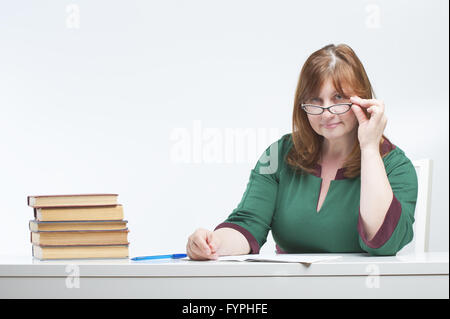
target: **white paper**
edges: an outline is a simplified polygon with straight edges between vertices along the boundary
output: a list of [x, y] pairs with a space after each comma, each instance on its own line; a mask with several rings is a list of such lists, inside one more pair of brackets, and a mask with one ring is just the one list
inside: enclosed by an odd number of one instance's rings
[[237, 261], [260, 262], [270, 262], [293, 263], [304, 263], [309, 264], [318, 262], [334, 260], [343, 257], [339, 255], [322, 255], [318, 254], [314, 255], [308, 254], [250, 254], [248, 255], [226, 256], [219, 257], [217, 261]]

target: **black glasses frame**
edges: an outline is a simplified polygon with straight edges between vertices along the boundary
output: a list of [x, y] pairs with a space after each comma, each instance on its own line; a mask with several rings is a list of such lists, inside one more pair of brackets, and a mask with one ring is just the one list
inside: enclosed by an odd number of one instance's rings
[[[343, 114], [349, 111], [353, 103], [337, 103], [339, 104], [335, 104], [328, 107], [322, 107], [317, 105], [311, 104], [301, 104], [301, 108], [308, 114], [313, 115], [321, 115], [326, 110], [328, 110], [330, 113], [338, 115]], [[336, 106], [340, 106], [341, 105], [346, 105], [350, 107], [344, 112], [336, 113], [337, 112], [332, 112], [331, 109], [332, 108]], [[318, 108], [322, 109], [321, 110], [321, 113], [311, 113], [305, 110], [307, 106]]]

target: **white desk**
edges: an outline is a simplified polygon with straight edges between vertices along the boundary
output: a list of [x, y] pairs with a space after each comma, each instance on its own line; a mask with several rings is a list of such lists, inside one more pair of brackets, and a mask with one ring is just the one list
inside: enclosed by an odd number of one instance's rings
[[262, 298], [449, 298], [449, 259], [448, 252], [439, 253], [435, 252], [415, 255], [388, 257], [373, 257], [363, 254], [338, 254], [344, 257], [336, 260], [312, 264], [308, 267], [302, 264], [212, 261], [164, 260], [134, 262], [127, 260], [95, 260], [43, 261], [35, 260], [30, 256], [22, 257], [0, 256], [0, 298], [180, 298], [184, 299], [211, 298]]

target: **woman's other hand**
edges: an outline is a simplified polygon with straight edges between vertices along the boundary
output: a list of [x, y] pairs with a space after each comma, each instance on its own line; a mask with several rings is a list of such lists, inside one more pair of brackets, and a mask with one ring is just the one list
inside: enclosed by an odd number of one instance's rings
[[194, 233], [189, 236], [186, 248], [187, 254], [190, 259], [197, 260], [204, 260], [217, 259], [219, 255], [218, 251], [220, 247], [220, 239], [218, 235], [213, 232], [202, 228], [198, 228]]

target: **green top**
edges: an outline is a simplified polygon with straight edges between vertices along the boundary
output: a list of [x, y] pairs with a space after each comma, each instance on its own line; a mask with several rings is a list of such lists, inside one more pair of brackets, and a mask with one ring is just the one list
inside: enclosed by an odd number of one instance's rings
[[[251, 172], [247, 187], [239, 204], [224, 222], [215, 228], [230, 227], [241, 232], [248, 239], [252, 253], [258, 253], [261, 246], [265, 243], [270, 229], [279, 251], [290, 253], [322, 253], [367, 252], [374, 255], [394, 255], [413, 238], [414, 213], [417, 197], [417, 177], [414, 166], [401, 149], [385, 140], [382, 147], [389, 152], [383, 159], [387, 175], [394, 194], [393, 200], [382, 225], [373, 239], [368, 241], [363, 230], [359, 213], [360, 197], [360, 176], [353, 178], [343, 177], [343, 168], [339, 169], [335, 179], [331, 181], [326, 197], [319, 212], [316, 211], [322, 180], [320, 176], [321, 167], [317, 164], [318, 173], [314, 175], [306, 173], [302, 174], [296, 173], [285, 161], [285, 157], [293, 145], [291, 134], [286, 134], [266, 149]], [[278, 156], [269, 156], [276, 153]]]

